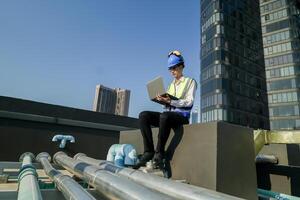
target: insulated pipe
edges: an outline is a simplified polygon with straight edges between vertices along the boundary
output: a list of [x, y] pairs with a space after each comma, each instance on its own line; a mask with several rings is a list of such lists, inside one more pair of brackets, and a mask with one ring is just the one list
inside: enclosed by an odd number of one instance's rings
[[271, 198], [281, 200], [300, 200], [300, 198], [295, 196], [292, 196], [276, 192], [260, 189], [257, 189], [258, 195], [260, 197], [267, 198]]
[[138, 170], [127, 168], [118, 167], [107, 161], [98, 160], [88, 157], [85, 154], [79, 153], [74, 156], [74, 159], [93, 165], [97, 166], [100, 168], [130, 179], [140, 184], [157, 191], [166, 194], [175, 198], [183, 199], [188, 200], [195, 200], [204, 199], [211, 200], [220, 199], [224, 200], [235, 199], [241, 199], [236, 197], [217, 192], [199, 187], [173, 181], [169, 179], [163, 178], [155, 175], [147, 174]]
[[77, 160], [75, 160], [68, 156], [63, 152], [57, 152], [54, 156], [54, 162], [62, 166], [80, 178], [81, 178], [94, 187], [101, 193], [105, 196], [110, 199], [127, 200], [133, 199], [134, 200], [148, 200], [159, 199], [166, 200], [175, 199], [163, 194], [159, 193], [151, 190], [125, 178], [126, 177], [119, 177], [107, 171], [103, 170], [96, 166], [91, 165]]
[[63, 194], [66, 199], [73, 200], [97, 200], [89, 193], [75, 181], [70, 177], [66, 175], [63, 174], [57, 170], [53, 168], [49, 161], [51, 160], [51, 158], [49, 154], [45, 152], [41, 152], [43, 153], [38, 154], [36, 158], [37, 161], [41, 163], [43, 167], [45, 172], [55, 183], [57, 187]]
[[22, 166], [19, 173], [18, 180], [19, 183], [18, 188], [18, 200], [42, 200], [42, 196], [39, 188], [38, 181], [38, 175], [35, 168], [32, 164], [33, 159], [34, 161], [35, 156], [31, 153], [28, 152], [21, 155], [20, 160], [22, 162]]

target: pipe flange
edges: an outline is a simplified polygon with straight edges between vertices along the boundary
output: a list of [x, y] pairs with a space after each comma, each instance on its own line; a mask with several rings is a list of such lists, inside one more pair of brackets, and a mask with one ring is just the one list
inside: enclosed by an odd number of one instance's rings
[[76, 160], [80, 158], [81, 157], [86, 157], [87, 155], [83, 153], [78, 153], [72, 158]]
[[27, 152], [23, 153], [20, 157], [19, 160], [21, 163], [26, 156], [30, 156], [31, 160], [34, 161], [35, 159], [35, 155], [33, 153], [29, 152]]
[[42, 162], [39, 160], [42, 158], [46, 158], [50, 163], [51, 161], [51, 155], [50, 157], [49, 153], [45, 152], [43, 152], [39, 153], [36, 157], [36, 161], [38, 162]]

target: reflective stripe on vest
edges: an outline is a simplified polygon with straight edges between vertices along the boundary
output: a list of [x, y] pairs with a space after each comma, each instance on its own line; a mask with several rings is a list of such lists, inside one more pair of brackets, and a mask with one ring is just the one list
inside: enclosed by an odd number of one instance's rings
[[[184, 77], [184, 79], [180, 84], [178, 90], [179, 91], [176, 91], [175, 84], [175, 82], [169, 85], [167, 92], [167, 93], [176, 97], [179, 99], [180, 99], [184, 98], [189, 88], [192, 83], [193, 79], [186, 77]], [[190, 116], [190, 112], [192, 109], [193, 105], [189, 107], [177, 107], [172, 111], [179, 112], [184, 116], [189, 118]]]

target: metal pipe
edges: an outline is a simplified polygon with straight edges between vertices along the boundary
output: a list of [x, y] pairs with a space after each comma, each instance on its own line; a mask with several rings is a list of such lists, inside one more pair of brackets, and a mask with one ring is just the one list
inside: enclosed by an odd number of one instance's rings
[[259, 197], [272, 198], [280, 200], [300, 200], [300, 198], [295, 196], [292, 196], [276, 192], [275, 192], [261, 189], [257, 189], [258, 195]]
[[166, 194], [175, 198], [190, 200], [209, 199], [221, 199], [225, 200], [230, 199], [240, 199], [240, 198], [228, 195], [207, 189], [186, 184], [173, 181], [169, 179], [164, 178], [154, 175], [144, 173], [138, 170], [128, 168], [124, 168], [113, 165], [111, 162], [100, 160], [98, 160], [88, 157], [85, 154], [79, 153], [74, 156], [74, 159], [93, 165], [97, 166], [104, 170], [106, 170], [119, 175], [130, 179], [140, 184], [157, 191]]
[[38, 183], [38, 175], [36, 171], [36, 170], [32, 164], [33, 159], [34, 161], [35, 156], [31, 153], [28, 152], [21, 155], [20, 160], [22, 162], [22, 166], [19, 173], [18, 180], [19, 183], [18, 188], [18, 200], [29, 200], [27, 199], [34, 200], [42, 200], [42, 197]]
[[62, 166], [80, 178], [81, 178], [94, 187], [101, 193], [108, 198], [111, 199], [130, 200], [128, 199], [139, 200], [145, 200], [162, 199], [166, 200], [175, 199], [163, 194], [159, 193], [151, 190], [132, 181], [131, 181], [124, 177], [119, 177], [107, 171], [103, 170], [96, 166], [91, 165], [77, 160], [75, 160], [68, 156], [63, 152], [59, 152], [54, 155], [54, 162]]
[[269, 155], [259, 154], [256, 156], [255, 162], [258, 163], [267, 163], [278, 164], [278, 158], [273, 155]]
[[70, 177], [61, 173], [58, 170], [54, 169], [50, 163], [51, 158], [49, 154], [45, 152], [41, 152], [43, 153], [38, 154], [36, 158], [37, 161], [41, 163], [43, 167], [45, 172], [55, 183], [57, 187], [63, 194], [66, 199], [75, 200], [97, 200], [89, 193], [74, 180]]

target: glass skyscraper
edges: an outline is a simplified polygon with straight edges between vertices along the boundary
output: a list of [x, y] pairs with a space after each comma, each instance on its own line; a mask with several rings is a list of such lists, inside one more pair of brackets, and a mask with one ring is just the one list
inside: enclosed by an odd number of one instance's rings
[[261, 26], [259, 8], [259, 0], [202, 0], [201, 3], [201, 122], [217, 121], [220, 120], [255, 128], [269, 129], [268, 109], [265, 72], [263, 52]]
[[263, 41], [265, 61], [267, 84], [269, 106], [270, 124], [271, 130], [286, 129], [300, 129], [299, 102], [300, 92], [299, 94], [300, 80], [299, 71], [300, 65], [300, 29], [299, 6], [297, 0], [260, 0], [260, 6], [262, 27]]

